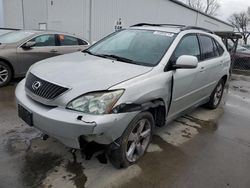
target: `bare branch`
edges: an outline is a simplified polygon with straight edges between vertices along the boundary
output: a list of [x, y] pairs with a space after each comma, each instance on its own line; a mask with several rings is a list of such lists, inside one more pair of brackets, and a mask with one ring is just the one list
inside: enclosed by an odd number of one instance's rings
[[249, 8], [247, 12], [245, 12], [235, 13], [230, 16], [228, 20], [236, 29], [237, 27], [238, 32], [240, 32], [242, 36], [245, 43], [245, 44], [247, 43], [247, 39], [249, 36], [248, 27], [250, 20], [250, 16], [249, 14], [250, 10]]
[[218, 2], [218, 0], [187, 0], [187, 4], [191, 7], [195, 9], [205, 13], [209, 15], [213, 15], [212, 16], [216, 15], [217, 12], [220, 6]]

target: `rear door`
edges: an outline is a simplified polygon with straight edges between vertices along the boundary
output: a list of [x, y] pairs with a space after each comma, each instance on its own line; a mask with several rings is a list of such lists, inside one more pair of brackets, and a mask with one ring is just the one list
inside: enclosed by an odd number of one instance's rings
[[[201, 101], [203, 97], [202, 93], [202, 89], [204, 85], [204, 81], [203, 74], [201, 73], [203, 65], [200, 63], [198, 63], [198, 67], [193, 69], [179, 69], [173, 70], [173, 79], [172, 100], [171, 107], [169, 113], [170, 118], [178, 114], [182, 111]], [[199, 43], [198, 38], [196, 34], [191, 34], [184, 36], [176, 48], [171, 58], [170, 63], [174, 64], [178, 57], [185, 55], [191, 55], [197, 57], [200, 62], [201, 58], [201, 52]]]
[[85, 41], [81, 39], [71, 36], [62, 34], [58, 34], [57, 37], [58, 42], [59, 46], [58, 46], [57, 50], [59, 54], [65, 54], [74, 52], [81, 51], [87, 48], [89, 44]]
[[28, 70], [31, 65], [41, 60], [52, 57], [58, 55], [56, 48], [57, 48], [56, 43], [56, 39], [54, 34], [45, 34], [34, 37], [28, 41], [36, 42], [35, 46], [28, 49], [26, 48], [18, 47], [17, 51], [18, 57], [20, 61], [20, 72], [23, 74]]
[[201, 44], [202, 57], [202, 61], [199, 63], [202, 65], [202, 69], [201, 73], [204, 80], [204, 89], [203, 87], [204, 96], [209, 96], [213, 90], [220, 79], [220, 76], [223, 69], [223, 52], [224, 52], [223, 48], [219, 49], [220, 47], [215, 40], [215, 39], [210, 36], [202, 34], [203, 35], [199, 35], [199, 39]]

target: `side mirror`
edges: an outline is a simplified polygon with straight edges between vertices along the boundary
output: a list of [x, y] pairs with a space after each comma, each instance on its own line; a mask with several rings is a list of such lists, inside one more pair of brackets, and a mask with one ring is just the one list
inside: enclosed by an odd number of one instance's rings
[[28, 41], [30, 42], [28, 42], [23, 45], [22, 44], [22, 48], [29, 49], [35, 46], [36, 44], [36, 42]]
[[183, 55], [181, 56], [177, 59], [175, 64], [172, 66], [177, 69], [183, 68], [181, 69], [192, 69], [197, 67], [198, 65], [198, 61], [197, 57], [188, 55]]

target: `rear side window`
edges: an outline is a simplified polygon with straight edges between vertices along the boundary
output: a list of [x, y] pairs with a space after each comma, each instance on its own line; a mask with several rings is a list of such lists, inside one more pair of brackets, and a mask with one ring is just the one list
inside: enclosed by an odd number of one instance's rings
[[78, 40], [78, 39], [74, 37], [61, 34], [58, 35], [59, 41], [61, 46], [70, 46], [79, 45]]
[[214, 43], [212, 38], [208, 36], [201, 35], [200, 38], [201, 45], [202, 49], [202, 54], [204, 59], [208, 59], [213, 58], [219, 55], [218, 53], [216, 44]]
[[199, 61], [200, 59], [200, 49], [198, 39], [196, 35], [189, 35], [185, 37], [184, 37], [179, 44], [175, 50], [175, 51], [172, 58], [174, 58], [171, 60], [177, 60], [177, 58], [183, 55], [191, 55], [197, 57]]
[[212, 40], [213, 42], [214, 54], [216, 57], [220, 56], [219, 52], [218, 47], [215, 42], [216, 41]]

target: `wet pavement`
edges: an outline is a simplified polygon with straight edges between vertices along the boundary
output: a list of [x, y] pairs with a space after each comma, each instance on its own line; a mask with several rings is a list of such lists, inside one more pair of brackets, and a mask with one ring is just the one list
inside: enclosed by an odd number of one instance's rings
[[149, 188], [155, 187], [164, 188], [168, 187], [179, 188], [187, 187], [189, 188], [212, 187], [221, 188], [225, 187], [246, 188], [250, 187], [250, 108], [250, 77], [244, 76], [234, 75], [231, 81], [226, 95], [220, 108], [212, 111], [200, 108], [192, 113], [178, 119], [169, 125], [161, 128], [157, 128], [151, 144], [146, 155], [138, 163], [126, 169], [118, 170], [113, 167], [106, 159], [102, 152], [97, 153], [91, 160], [87, 160], [83, 159], [79, 151], [76, 152], [76, 162], [67, 148], [51, 137], [46, 142], [40, 139], [40, 132], [24, 124], [17, 116], [14, 95], [14, 91], [17, 80], [11, 85], [0, 89], [0, 188], [47, 187], [49, 188], [74, 187], [80, 188], [85, 187], [95, 188], [102, 187], [125, 187], [134, 188], [138, 187]]

